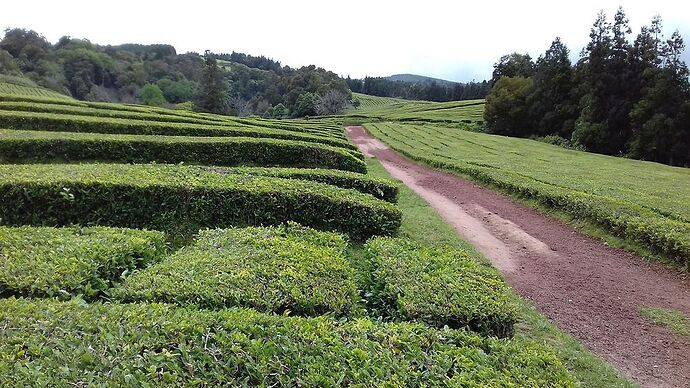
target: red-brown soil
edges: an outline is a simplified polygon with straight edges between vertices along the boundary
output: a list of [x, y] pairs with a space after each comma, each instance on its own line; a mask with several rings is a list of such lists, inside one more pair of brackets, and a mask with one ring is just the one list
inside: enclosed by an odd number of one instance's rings
[[531, 208], [466, 179], [415, 163], [401, 156], [370, 135], [361, 127], [350, 127], [346, 130], [353, 142], [368, 156], [377, 158], [391, 175], [400, 180], [424, 199], [469, 242], [498, 268], [515, 291], [533, 303], [546, 316], [563, 330], [575, 337], [625, 375], [644, 387], [690, 387], [690, 338], [677, 335], [641, 316], [638, 309], [642, 306], [676, 309], [690, 316], [690, 279], [685, 275], [659, 264], [647, 262], [638, 256], [620, 249], [609, 247], [603, 242], [579, 232], [576, 228], [546, 216]]

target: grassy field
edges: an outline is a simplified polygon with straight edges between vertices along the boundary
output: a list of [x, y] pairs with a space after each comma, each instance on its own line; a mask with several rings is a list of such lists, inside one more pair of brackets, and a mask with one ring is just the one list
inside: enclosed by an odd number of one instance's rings
[[690, 266], [690, 170], [653, 163], [606, 156], [571, 150], [535, 141], [477, 133], [428, 124], [373, 123], [365, 125], [371, 133], [402, 153], [416, 160], [465, 175], [513, 193], [537, 200], [541, 204], [561, 210], [575, 217], [588, 220], [621, 237], [641, 244], [682, 266]]
[[[207, 385], [286, 386], [472, 386], [571, 387], [576, 385], [558, 350], [520, 334], [522, 306], [495, 270], [461, 243], [442, 248], [404, 232], [395, 238], [403, 220], [395, 184], [367, 173], [365, 159], [333, 121], [238, 118], [132, 105], [85, 102], [11, 90], [0, 92], [0, 198], [0, 323], [0, 385], [85, 386]], [[585, 362], [611, 382], [610, 372], [589, 361]]]

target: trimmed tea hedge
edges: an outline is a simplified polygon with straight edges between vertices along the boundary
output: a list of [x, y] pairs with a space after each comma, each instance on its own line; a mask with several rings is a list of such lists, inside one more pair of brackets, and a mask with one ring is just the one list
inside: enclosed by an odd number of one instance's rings
[[164, 261], [128, 277], [123, 285], [114, 291], [114, 298], [127, 302], [143, 301], [176, 303], [182, 305], [191, 304], [213, 309], [228, 307], [250, 307], [259, 311], [312, 316], [330, 313], [340, 316], [347, 314], [359, 299], [351, 268], [345, 256], [346, 243], [341, 235], [331, 232], [319, 232], [292, 224], [275, 228], [252, 228], [206, 230], [201, 232], [197, 244], [182, 249]]
[[643, 244], [653, 251], [662, 253], [683, 267], [690, 269], [690, 223], [676, 219], [668, 218], [657, 211], [631, 202], [600, 195], [571, 190], [536, 180], [518, 173], [459, 162], [449, 163], [416, 155], [399, 148], [393, 148], [400, 153], [412, 159], [437, 168], [470, 176], [480, 182], [492, 185], [509, 192], [535, 200], [541, 204], [561, 210], [576, 218], [587, 220], [602, 227], [617, 236]]
[[448, 248], [442, 249], [423, 246], [406, 239], [394, 238], [375, 238], [366, 243], [367, 264], [371, 272], [368, 281], [369, 304], [373, 309], [378, 310], [383, 314], [397, 319], [421, 321], [434, 326], [448, 326], [454, 328], [467, 327], [480, 333], [502, 337], [511, 336], [513, 332], [513, 325], [517, 318], [517, 308], [511, 300], [508, 287], [495, 270], [471, 259], [464, 251]]
[[195, 112], [174, 110], [170, 109], [139, 105], [67, 100], [49, 99], [37, 97], [6, 95], [0, 94], [0, 110], [42, 112], [104, 117], [142, 119], [156, 121], [181, 122], [218, 125], [261, 127], [319, 134], [346, 139], [342, 126], [335, 126], [324, 123], [311, 123], [300, 120], [276, 120], [252, 118], [244, 118]]
[[24, 101], [0, 101], [0, 111], [14, 111], [37, 112], [115, 118], [184, 123], [215, 125], [252, 128], [257, 127], [280, 129], [346, 139], [342, 127], [333, 127], [326, 125], [316, 125], [298, 122], [281, 122], [281, 120], [251, 119], [231, 116], [205, 115], [189, 112], [182, 112], [169, 109], [132, 105], [90, 102], [80, 106], [70, 104], [64, 105], [58, 102], [46, 103], [39, 101], [30, 102]]
[[94, 224], [152, 229], [185, 233], [195, 231], [199, 228], [256, 225], [272, 225], [293, 221], [322, 230], [335, 230], [349, 234], [357, 241], [375, 235], [393, 234], [401, 223], [401, 212], [395, 205], [358, 192], [311, 181], [232, 174], [215, 174], [200, 166], [90, 164], [85, 165], [0, 165], [0, 223], [7, 225], [45, 225]]
[[344, 139], [301, 132], [257, 127], [240, 126], [234, 127], [219, 125], [209, 125], [139, 120], [68, 115], [48, 113], [0, 111], [0, 127], [12, 129], [67, 132], [77, 132], [149, 135], [207, 136], [230, 137], [236, 136], [270, 138], [314, 142], [353, 150], [357, 150], [356, 146]]
[[394, 183], [390, 181], [372, 177], [362, 174], [344, 171], [339, 171], [327, 169], [281, 168], [243, 167], [237, 167], [233, 168], [209, 168], [210, 171], [233, 174], [242, 174], [264, 176], [271, 176], [290, 179], [299, 179], [319, 182], [343, 188], [354, 189], [363, 193], [370, 194], [379, 199], [385, 200], [393, 203], [397, 202], [398, 186]]
[[87, 161], [104, 161], [134, 163], [160, 162], [165, 163], [183, 163], [224, 166], [241, 165], [320, 167], [366, 173], [366, 164], [347, 150], [317, 143], [263, 138], [223, 137], [148, 136], [144, 135], [117, 135], [81, 133], [4, 130], [0, 129], [0, 162], [12, 162]]
[[18, 101], [0, 101], [0, 111], [10, 111], [33, 112], [49, 113], [114, 118], [133, 119], [153, 121], [171, 122], [201, 124], [219, 125], [219, 121], [215, 120], [206, 119], [199, 117], [178, 115], [128, 109], [126, 110], [111, 109], [111, 107], [91, 107], [87, 105], [77, 106], [70, 104], [49, 103]]
[[0, 295], [47, 296], [65, 297], [70, 295], [83, 294], [87, 296], [93, 296], [107, 289], [125, 273], [158, 260], [165, 252], [165, 235], [160, 232], [100, 227], [84, 228], [49, 228], [24, 226], [15, 228], [9, 227], [0, 227]]
[[4, 323], [0, 336], [0, 386], [363, 386], [410, 386], [575, 387], [574, 382], [560, 361], [550, 352], [538, 345], [520, 341], [485, 338], [463, 331], [431, 329], [422, 325], [405, 323], [374, 323], [365, 319], [336, 321], [326, 318], [306, 318], [275, 316], [242, 309], [212, 311], [155, 304], [84, 304], [77, 301], [27, 300], [10, 298], [0, 301], [0, 322]]

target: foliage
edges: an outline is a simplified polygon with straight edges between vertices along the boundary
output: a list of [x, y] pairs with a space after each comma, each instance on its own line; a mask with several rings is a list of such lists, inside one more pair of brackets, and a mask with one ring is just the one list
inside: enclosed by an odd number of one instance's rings
[[39, 385], [58, 386], [79, 384], [123, 386], [145, 382], [154, 385], [270, 386], [279, 385], [333, 386], [342, 385], [379, 386], [383, 385], [424, 386], [444, 384], [537, 387], [573, 387], [574, 383], [559, 360], [542, 347], [531, 343], [484, 338], [463, 331], [433, 330], [418, 324], [383, 324], [364, 319], [336, 321], [326, 318], [303, 318], [268, 315], [249, 310], [231, 309], [217, 312], [155, 304], [89, 304], [40, 300], [0, 299], [0, 319], [6, 328], [0, 334], [0, 385]]
[[353, 93], [360, 93], [372, 96], [400, 98], [408, 100], [421, 100], [441, 102], [480, 99], [485, 97], [490, 89], [490, 84], [486, 81], [480, 82], [458, 83], [448, 81], [447, 83], [442, 84], [435, 81], [425, 83], [421, 82], [414, 82], [399, 80], [393, 80], [383, 77], [366, 77], [363, 79], [352, 79], [348, 77], [344, 80]]
[[366, 173], [366, 167], [363, 161], [348, 150], [310, 142], [266, 138], [161, 136], [29, 131], [0, 129], [0, 162], [48, 162], [101, 161], [127, 163], [178, 163], [225, 166], [247, 165], [274, 166], [318, 167]]
[[[350, 99], [350, 91], [345, 81], [334, 73], [312, 65], [299, 68], [291, 68], [264, 57], [256, 57], [240, 53], [224, 54], [207, 53], [203, 56], [196, 53], [177, 54], [173, 46], [162, 44], [145, 45], [137, 44], [126, 44], [114, 46], [100, 46], [85, 40], [63, 37], [53, 45], [35, 31], [20, 29], [5, 30], [5, 36], [0, 42], [0, 73], [28, 78], [41, 86], [80, 99], [131, 103], [140, 102], [141, 89], [147, 84], [157, 84], [168, 102], [177, 103], [195, 100], [199, 109], [219, 113], [229, 113], [232, 98], [235, 113], [241, 116], [264, 115], [267, 109], [281, 104], [296, 117], [303, 117], [294, 113], [298, 97], [306, 93], [322, 95], [329, 90], [336, 90]], [[210, 66], [217, 62], [220, 66]]]
[[13, 78], [12, 82], [8, 82], [7, 76], [3, 76], [0, 80], [0, 93], [7, 95], [13, 95], [13, 98], [22, 98], [17, 96], [22, 96], [28, 99], [31, 99], [35, 97], [45, 97], [55, 99], [69, 100], [69, 98], [65, 96], [47, 89], [39, 87], [29, 86], [34, 82], [24, 82], [20, 86]]
[[145, 84], [141, 91], [141, 99], [144, 105], [157, 106], [161, 106], [167, 102], [161, 90], [157, 85], [153, 84]]
[[244, 137], [271, 138], [304, 141], [355, 150], [355, 146], [343, 139], [326, 135], [280, 129], [262, 128], [233, 124], [226, 125], [186, 124], [184, 119], [159, 122], [145, 120], [81, 116], [35, 112], [14, 112], [6, 111], [0, 113], [0, 126], [5, 128], [50, 131], [79, 132], [121, 134], [187, 136], [231, 137], [239, 136]]
[[159, 232], [99, 227], [82, 228], [18, 227], [0, 227], [0, 294], [5, 295], [44, 296], [65, 297], [80, 294], [90, 297], [107, 290], [113, 282], [120, 280], [127, 273], [137, 268], [141, 268], [160, 259], [165, 252], [165, 235]]
[[495, 83], [491, 93], [487, 96], [484, 117], [486, 124], [487, 131], [490, 133], [513, 136], [525, 136], [531, 131], [531, 125], [527, 100], [533, 91], [534, 85], [531, 78], [515, 77], [502, 77]]
[[221, 173], [242, 174], [264, 176], [271, 176], [289, 179], [298, 179], [319, 182], [343, 188], [353, 189], [358, 191], [392, 203], [397, 202], [397, 197], [399, 188], [397, 184], [387, 180], [374, 178], [367, 175], [352, 172], [329, 169], [293, 168], [272, 168], [250, 167], [241, 167], [222, 169], [211, 167], [210, 170]]
[[202, 73], [202, 77], [199, 83], [199, 89], [196, 96], [195, 105], [197, 109], [203, 112], [207, 112], [219, 114], [227, 114], [229, 101], [228, 90], [228, 86], [214, 57], [208, 50], [205, 55], [205, 62]]
[[[511, 338], [542, 344], [558, 355], [579, 386], [584, 387], [604, 386], [609, 387], [632, 388], [636, 386], [594, 354], [576, 339], [561, 330], [527, 301], [514, 294], [513, 300], [518, 307], [518, 322], [515, 326], [515, 335]], [[449, 224], [424, 200], [403, 184], [400, 189], [399, 205], [403, 213], [403, 219], [398, 235], [424, 245], [451, 247], [462, 250], [479, 262], [489, 264], [488, 260], [484, 258], [466, 241], [460, 238], [456, 230]], [[368, 175], [383, 179], [393, 179], [390, 175], [376, 159], [368, 158]], [[354, 263], [362, 262], [358, 258], [364, 257], [363, 247], [356, 245], [351, 248]]]
[[465, 175], [513, 193], [534, 199], [544, 205], [557, 208], [577, 218], [590, 221], [615, 235], [646, 246], [683, 266], [690, 266], [690, 191], [688, 170], [639, 161], [621, 159], [569, 150], [525, 139], [515, 139], [430, 126], [406, 126], [398, 124], [367, 124], [367, 129], [393, 148], [413, 159], [441, 168]]
[[495, 63], [490, 84], [494, 86], [499, 79], [503, 77], [511, 78], [515, 77], [530, 78], [534, 73], [534, 64], [529, 54], [512, 53], [512, 54], [502, 56], [496, 64]]
[[346, 95], [342, 93], [335, 90], [330, 90], [323, 95], [319, 97], [314, 107], [316, 114], [324, 116], [325, 115], [333, 115], [338, 114], [343, 112], [347, 106], [348, 102]]
[[[603, 12], [598, 15], [590, 31], [590, 41], [583, 51], [577, 65], [573, 68], [569, 60], [567, 47], [557, 38], [533, 67], [528, 56], [512, 55], [503, 57], [495, 66], [493, 89], [487, 98], [486, 118], [488, 127], [494, 133], [524, 137], [553, 135], [572, 139], [574, 145], [590, 151], [612, 155], [626, 156], [686, 167], [690, 162], [690, 72], [681, 58], [685, 45], [679, 33], [675, 31], [668, 40], [663, 37], [660, 17], [655, 17], [649, 26], [644, 26], [633, 43], [627, 37], [632, 33], [626, 13], [620, 7], [611, 22]], [[533, 82], [532, 91], [523, 98], [517, 98], [514, 91], [508, 93], [505, 83], [498, 82], [501, 75], [515, 81], [528, 76]]]
[[295, 106], [293, 110], [293, 116], [296, 117], [313, 116], [317, 114], [316, 110], [316, 106], [319, 100], [319, 97], [316, 93], [307, 92], [300, 95], [297, 100]]
[[375, 97], [359, 94], [353, 94], [360, 102], [360, 106], [347, 112], [344, 116], [345, 119], [354, 119], [362, 122], [383, 121], [395, 121], [417, 123], [431, 122], [457, 125], [467, 129], [474, 129], [483, 124], [484, 100], [457, 101], [440, 103], [435, 103], [424, 101], [416, 101], [379, 97]]
[[155, 83], [160, 89], [166, 101], [177, 104], [193, 100], [193, 99], [197, 92], [198, 83], [194, 81], [184, 80], [175, 81], [168, 78], [162, 78]]
[[61, 225], [97, 223], [103, 225], [155, 229], [186, 234], [193, 233], [201, 227], [220, 227], [254, 225], [272, 225], [293, 221], [322, 230], [334, 230], [349, 234], [353, 239], [362, 240], [374, 235], [393, 234], [400, 224], [400, 210], [392, 204], [358, 192], [309, 181], [234, 174], [218, 174], [201, 167], [158, 165], [85, 164], [81, 165], [0, 165], [0, 221], [6, 225]]
[[218, 229], [201, 231], [196, 243], [179, 251], [164, 261], [130, 276], [122, 286], [113, 293], [115, 298], [124, 302], [165, 302], [183, 305], [192, 304], [205, 308], [250, 307], [259, 311], [312, 316], [330, 313], [340, 316], [348, 313], [358, 300], [357, 289], [353, 279], [353, 273], [344, 254], [347, 242], [338, 234], [327, 232], [319, 232], [293, 224], [274, 228]]
[[449, 248], [430, 248], [405, 239], [383, 238], [375, 238], [367, 242], [366, 249], [370, 278], [366, 290], [368, 297], [367, 302], [373, 309], [385, 315], [400, 319], [421, 321], [437, 327], [467, 328], [484, 334], [504, 337], [513, 335], [513, 325], [517, 318], [516, 306], [511, 302], [509, 289], [495, 270], [476, 261], [463, 251]]

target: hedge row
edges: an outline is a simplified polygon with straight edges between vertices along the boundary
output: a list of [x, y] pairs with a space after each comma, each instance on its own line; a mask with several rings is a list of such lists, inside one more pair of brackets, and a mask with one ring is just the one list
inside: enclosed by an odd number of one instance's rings
[[250, 310], [236, 309], [213, 311], [154, 304], [84, 304], [77, 301], [27, 300], [10, 298], [0, 301], [0, 322], [4, 323], [0, 336], [0, 385], [6, 386], [410, 386], [561, 387], [575, 387], [574, 381], [557, 357], [543, 347], [522, 341], [485, 338], [463, 331], [431, 329], [419, 324], [399, 323], [393, 324], [377, 323], [364, 319], [336, 321], [326, 318], [305, 318], [268, 315]]
[[375, 235], [387, 235], [396, 231], [401, 221], [401, 212], [395, 205], [358, 192], [309, 181], [237, 174], [219, 174], [195, 166], [88, 164], [84, 165], [0, 165], [0, 223], [7, 225], [45, 225], [94, 224], [184, 232], [200, 228], [254, 225], [272, 225], [293, 221], [322, 230], [335, 230], [346, 233], [359, 240]]
[[115, 104], [103, 104], [106, 106], [94, 105], [90, 103], [79, 106], [69, 104], [63, 105], [56, 103], [44, 103], [40, 101], [33, 102], [19, 101], [0, 101], [0, 111], [10, 111], [33, 112], [63, 114], [74, 115], [143, 120], [161, 122], [183, 123], [250, 128], [261, 127], [308, 133], [338, 138], [346, 140], [344, 133], [341, 129], [335, 129], [328, 127], [290, 123], [282, 123], [277, 120], [263, 120], [239, 118], [227, 116], [203, 116], [195, 113], [187, 112], [182, 113], [168, 109], [134, 106]]
[[509, 288], [495, 270], [472, 259], [464, 251], [448, 248], [443, 249], [423, 246], [406, 239], [378, 237], [366, 243], [366, 259], [370, 274], [367, 280], [368, 305], [381, 314], [397, 319], [421, 321], [431, 325], [441, 327], [446, 325], [452, 328], [466, 327], [479, 333], [503, 337], [511, 336], [517, 316], [517, 308], [511, 300]]
[[290, 120], [273, 120], [253, 118], [231, 117], [225, 116], [227, 121], [244, 124], [252, 126], [257, 126], [277, 129], [294, 130], [297, 128], [304, 131], [322, 133], [332, 136], [346, 139], [342, 126], [333, 126], [323, 123], [311, 123], [302, 121]]
[[0, 295], [49, 296], [65, 297], [78, 294], [93, 296], [107, 289], [129, 271], [145, 266], [160, 259], [165, 252], [165, 235], [160, 232], [100, 227], [84, 228], [72, 228], [28, 227], [0, 227]]
[[122, 134], [153, 135], [206, 136], [230, 137], [235, 136], [270, 138], [305, 141], [325, 144], [347, 149], [356, 150], [356, 146], [344, 139], [295, 131], [243, 126], [234, 127], [219, 125], [209, 125], [124, 119], [55, 114], [49, 113], [0, 111], [0, 127], [11, 129], [71, 132], [80, 132]]
[[287, 226], [268, 228], [217, 229], [201, 231], [197, 244], [182, 249], [164, 261], [128, 277], [124, 284], [113, 292], [114, 298], [126, 302], [164, 302], [182, 305], [191, 304], [204, 308], [247, 307], [266, 312], [314, 316], [330, 313], [340, 316], [347, 314], [358, 301], [357, 287], [353, 279], [353, 272], [345, 256], [346, 243], [341, 235], [331, 232], [319, 232], [292, 224]]
[[327, 169], [291, 168], [273, 168], [251, 167], [235, 167], [231, 168], [209, 168], [210, 171], [229, 174], [240, 174], [277, 177], [289, 179], [298, 179], [314, 181], [348, 189], [354, 189], [363, 193], [372, 195], [377, 198], [393, 203], [397, 202], [398, 190], [398, 185], [390, 181], [376, 178], [366, 175], [357, 173]]
[[0, 162], [99, 161], [131, 163], [182, 163], [226, 166], [241, 165], [318, 167], [366, 173], [366, 164], [347, 150], [317, 143], [263, 138], [225, 137], [150, 136], [146, 135], [118, 135], [83, 133], [5, 130], [0, 129]]
[[678, 264], [690, 269], [690, 223], [665, 217], [652, 209], [626, 201], [598, 195], [574, 191], [541, 182], [514, 172], [501, 171], [481, 166], [458, 162], [450, 163], [414, 155], [401, 149], [395, 150], [410, 158], [435, 167], [469, 176], [481, 182], [495, 186], [503, 190], [535, 200], [546, 206], [555, 208], [565, 212], [576, 218], [587, 220], [622, 238], [637, 242], [673, 260]]
[[12, 111], [31, 112], [48, 113], [115, 118], [133, 119], [155, 121], [203, 124], [218, 125], [219, 121], [190, 116], [163, 114], [154, 112], [134, 110], [116, 110], [109, 107], [97, 108], [85, 105], [81, 106], [77, 106], [69, 104], [64, 105], [52, 103], [13, 101], [0, 101], [0, 111]]

